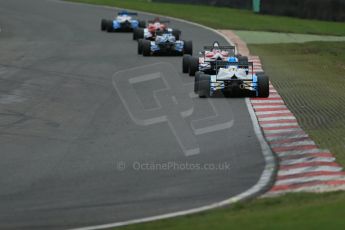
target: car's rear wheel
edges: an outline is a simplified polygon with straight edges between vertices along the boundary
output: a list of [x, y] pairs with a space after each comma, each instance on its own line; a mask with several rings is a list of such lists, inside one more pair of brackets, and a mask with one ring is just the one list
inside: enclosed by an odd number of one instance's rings
[[142, 39], [144, 36], [144, 30], [141, 28], [135, 28], [133, 32], [133, 40], [135, 40]]
[[191, 57], [189, 63], [189, 76], [195, 76], [196, 71], [198, 71], [199, 65], [199, 58], [197, 57]]
[[201, 98], [206, 98], [210, 96], [210, 75], [203, 74], [199, 74], [198, 85], [198, 96]]
[[102, 19], [101, 22], [101, 31], [105, 31], [106, 29], [106, 24], [107, 20], [106, 19]]
[[143, 56], [150, 56], [151, 54], [151, 42], [147, 40], [142, 40], [142, 52]]
[[106, 28], [107, 32], [114, 32], [113, 23], [113, 21], [109, 20], [107, 20], [106, 23]]
[[184, 45], [183, 49], [184, 49], [183, 53], [186, 54], [192, 55], [193, 53], [193, 46], [192, 41], [184, 41]]
[[198, 94], [198, 90], [199, 86], [200, 76], [202, 73], [203, 72], [197, 71], [195, 74], [194, 88], [194, 92], [197, 94]]
[[269, 97], [269, 80], [268, 76], [267, 76], [263, 73], [257, 73], [258, 89], [258, 97], [262, 97], [265, 98]]

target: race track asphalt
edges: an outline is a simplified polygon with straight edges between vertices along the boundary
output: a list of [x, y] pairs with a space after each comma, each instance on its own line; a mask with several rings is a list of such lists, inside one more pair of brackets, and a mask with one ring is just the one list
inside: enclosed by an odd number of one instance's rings
[[[113, 9], [66, 3], [49, 0], [0, 0], [0, 225], [0, 229], [65, 229], [128, 220], [195, 208], [224, 200], [247, 190], [257, 182], [264, 168], [264, 160], [243, 98], [224, 98], [202, 99], [193, 96], [193, 79], [181, 73], [181, 57], [145, 57], [137, 55], [137, 46], [130, 33], [106, 33], [100, 31], [100, 18], [111, 18], [116, 13]], [[173, 20], [170, 26], [181, 29], [183, 39], [194, 41], [194, 55], [205, 45], [210, 45], [215, 39], [224, 45], [226, 40], [211, 31]], [[230, 168], [222, 170], [212, 170], [212, 164], [216, 166], [223, 163]], [[152, 163], [169, 165], [169, 169], [164, 168], [153, 170]], [[148, 19], [153, 17], [141, 14], [139, 18]], [[209, 169], [197, 170], [206, 165]]]

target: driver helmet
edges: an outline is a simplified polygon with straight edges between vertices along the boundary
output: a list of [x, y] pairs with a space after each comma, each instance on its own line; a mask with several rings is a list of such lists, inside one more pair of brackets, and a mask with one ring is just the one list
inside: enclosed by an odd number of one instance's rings
[[237, 61], [239, 60], [235, 57], [229, 57], [228, 60], [228, 62], [233, 63], [239, 62]]

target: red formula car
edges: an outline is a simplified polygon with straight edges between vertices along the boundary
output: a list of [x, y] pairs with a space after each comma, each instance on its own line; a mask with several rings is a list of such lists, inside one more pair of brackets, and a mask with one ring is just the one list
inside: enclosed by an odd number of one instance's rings
[[151, 20], [146, 28], [138, 28], [134, 29], [133, 34], [133, 40], [144, 39], [154, 41], [157, 35], [161, 35], [165, 32], [169, 32], [173, 35], [175, 36], [176, 40], [180, 40], [181, 31], [179, 30], [168, 27], [169, 21], [165, 20], [161, 20], [160, 18], [156, 18], [153, 20]]

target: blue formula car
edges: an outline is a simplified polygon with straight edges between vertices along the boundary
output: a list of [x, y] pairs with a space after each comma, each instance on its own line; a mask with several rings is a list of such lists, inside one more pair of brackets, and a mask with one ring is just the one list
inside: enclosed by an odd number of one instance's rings
[[143, 56], [150, 56], [154, 55], [167, 56], [172, 56], [174, 55], [181, 56], [185, 54], [189, 54], [192, 55], [193, 51], [192, 41], [188, 41], [178, 40], [176, 38], [172, 33], [166, 32], [156, 37], [154, 41], [150, 41], [145, 39], [139, 39], [138, 42], [138, 54], [143, 54]]
[[194, 92], [201, 98], [210, 97], [215, 96], [217, 92], [221, 92], [223, 95], [228, 96], [228, 95], [235, 96], [246, 95], [256, 97], [269, 97], [269, 79], [263, 72], [257, 73], [253, 73], [253, 62], [248, 62], [247, 64], [239, 63], [237, 57], [230, 57], [228, 61], [216, 61], [215, 66], [216, 72], [213, 76], [200, 71], [196, 72], [195, 77]]
[[101, 22], [101, 29], [102, 31], [113, 32], [132, 32], [134, 29], [139, 28], [144, 28], [147, 26], [146, 25], [145, 21], [140, 21], [136, 19], [133, 19], [132, 16], [137, 16], [137, 13], [125, 11], [120, 11], [117, 17], [113, 20], [102, 19]]

